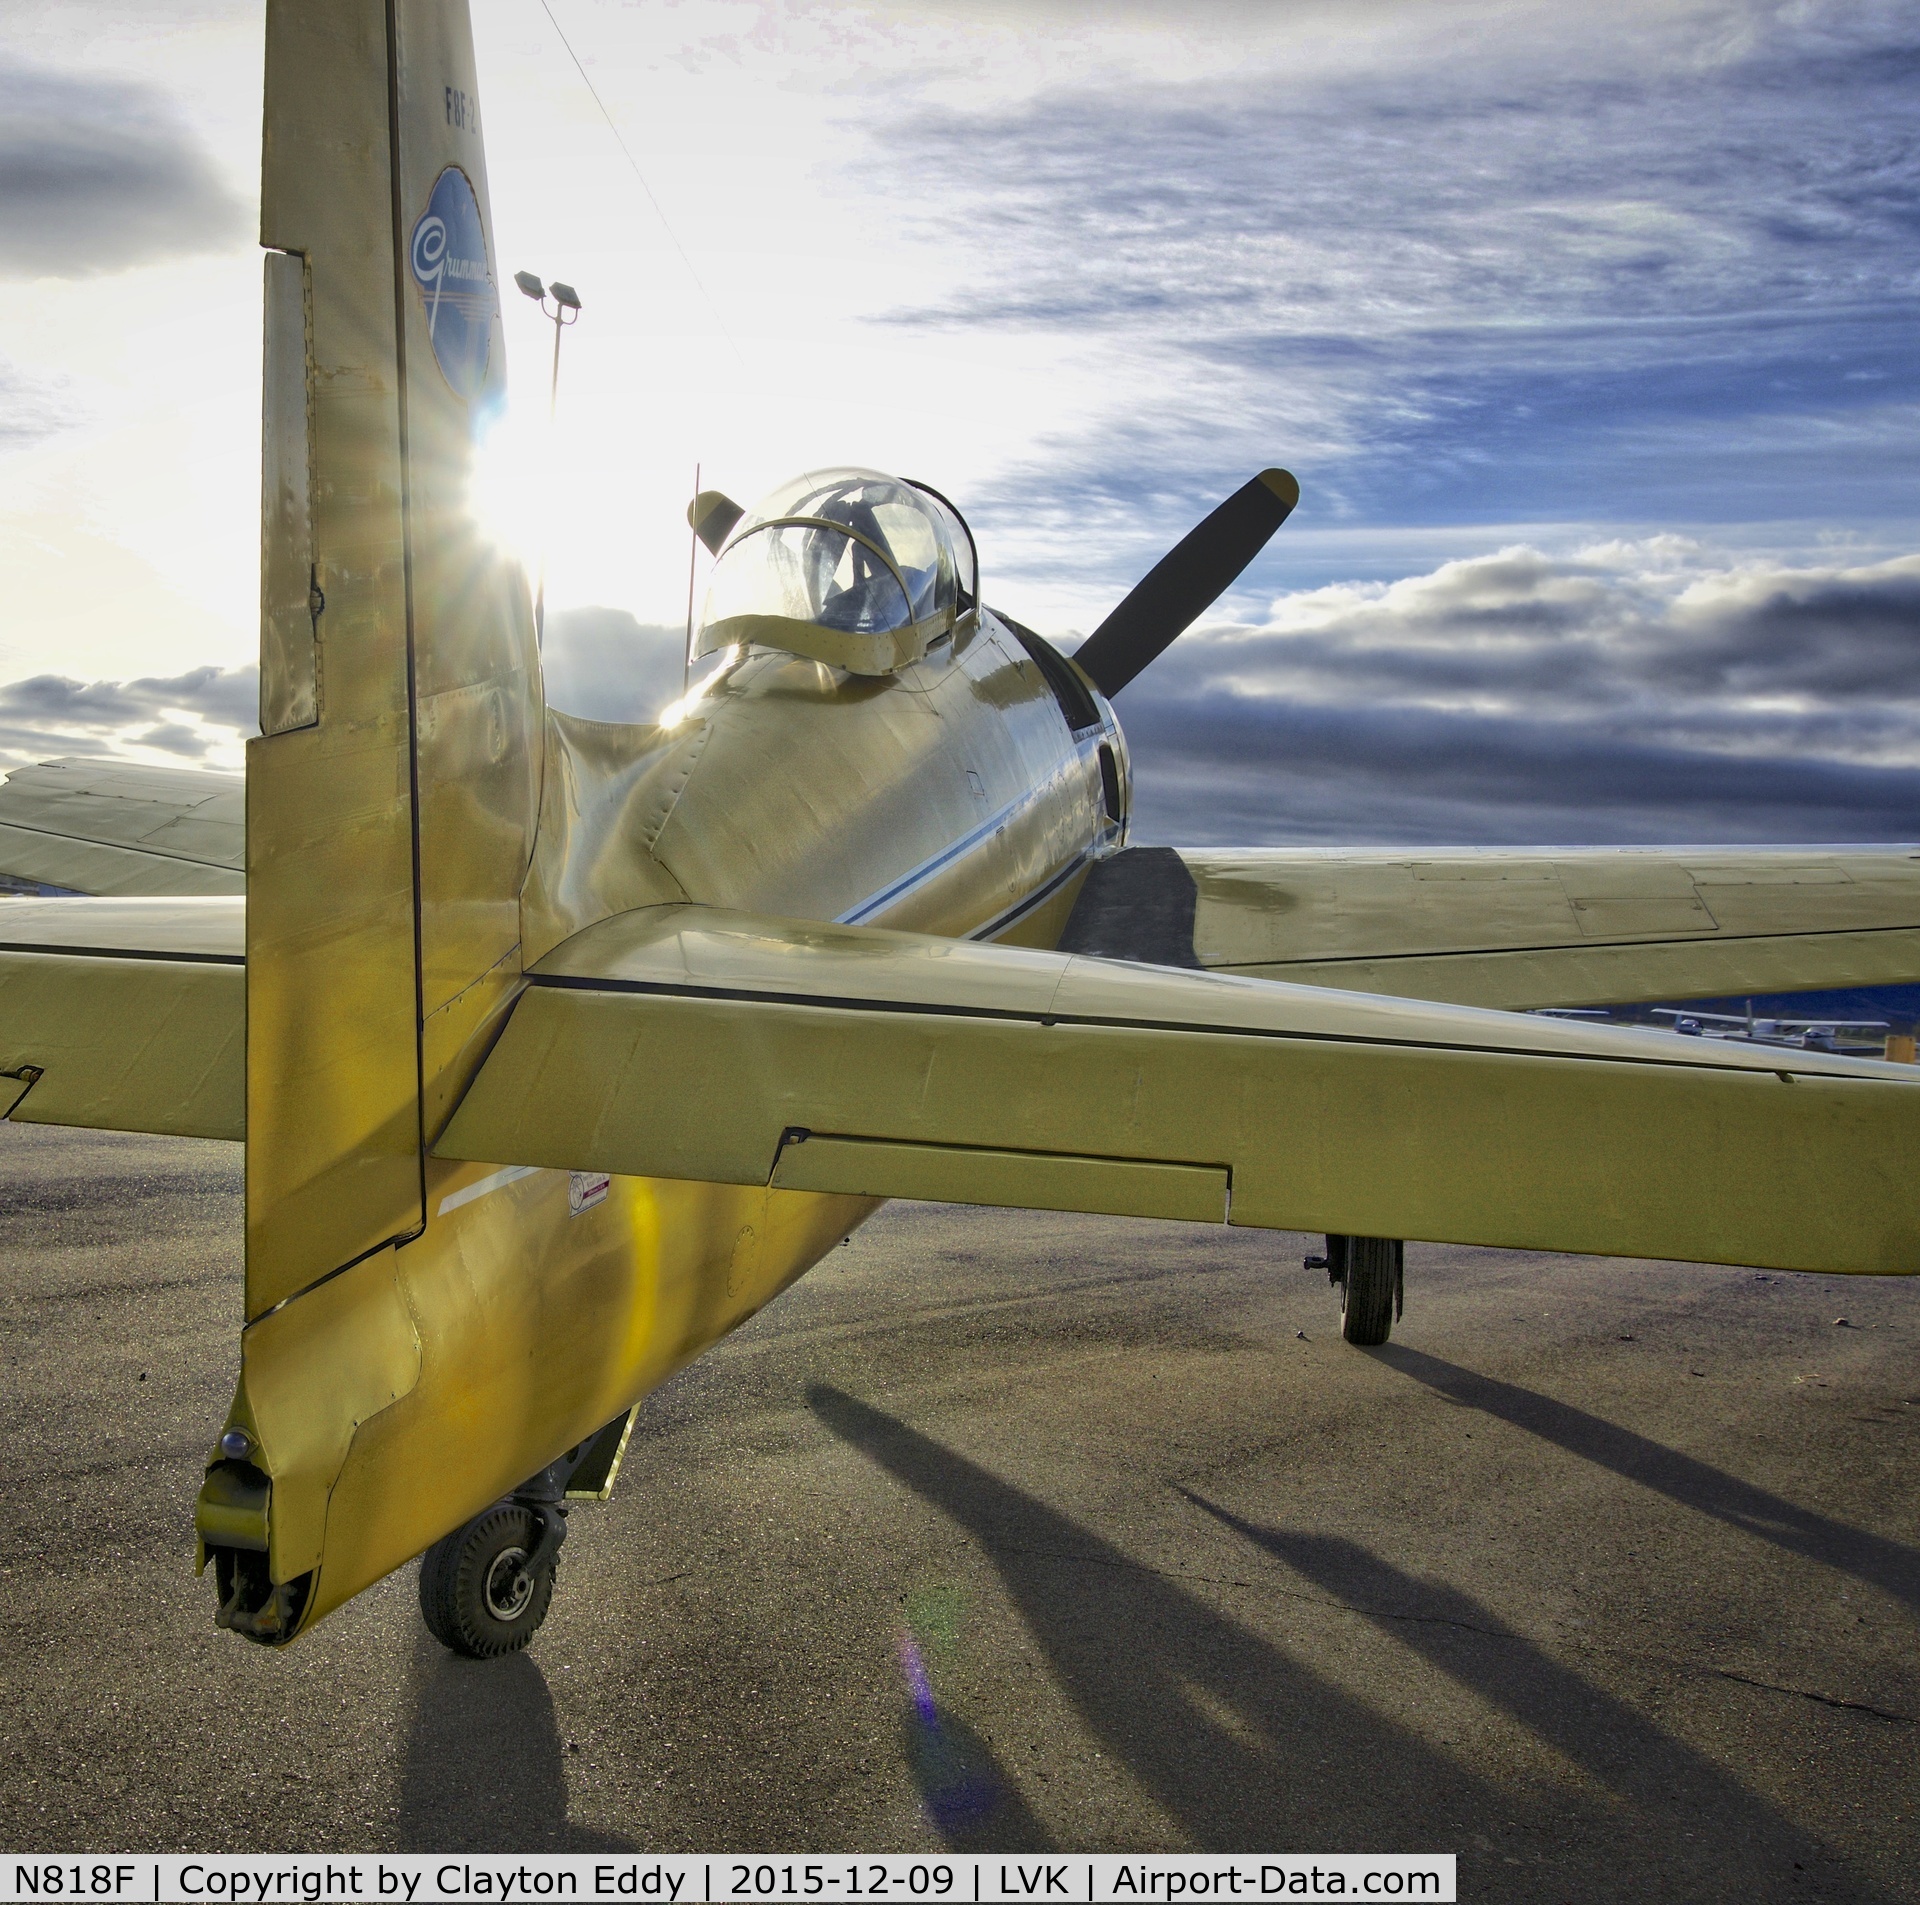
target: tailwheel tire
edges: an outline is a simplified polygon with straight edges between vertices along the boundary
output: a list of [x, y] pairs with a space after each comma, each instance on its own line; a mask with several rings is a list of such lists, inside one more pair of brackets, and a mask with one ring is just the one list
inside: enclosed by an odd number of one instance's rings
[[1400, 1308], [1403, 1277], [1403, 1242], [1391, 1239], [1348, 1237], [1345, 1241], [1341, 1332], [1345, 1341], [1360, 1346], [1379, 1346], [1388, 1340], [1393, 1322]]
[[430, 1633], [451, 1651], [474, 1659], [490, 1659], [525, 1648], [546, 1617], [555, 1587], [554, 1554], [528, 1566], [539, 1545], [541, 1523], [532, 1511], [514, 1502], [498, 1503], [427, 1550], [420, 1563], [419, 1588], [422, 1614]]

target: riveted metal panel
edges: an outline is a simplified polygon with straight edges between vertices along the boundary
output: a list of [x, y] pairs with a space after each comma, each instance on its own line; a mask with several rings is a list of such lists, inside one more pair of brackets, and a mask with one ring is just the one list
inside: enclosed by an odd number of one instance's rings
[[1920, 1230], [1903, 1189], [1920, 1115], [1920, 1087], [1907, 1067], [1033, 952], [669, 907], [587, 931], [543, 962], [442, 1143], [443, 1154], [849, 1192], [888, 1191], [1183, 1217], [1194, 1215], [1194, 1170], [1106, 1171], [1108, 1163], [1230, 1172], [1232, 1222], [1252, 1226], [1835, 1271], [1920, 1272]]
[[279, 0], [268, 12], [262, 234], [265, 244], [307, 260], [312, 360], [310, 460], [315, 569], [328, 606], [320, 620], [326, 700], [316, 723], [250, 742], [247, 779], [248, 1011], [247, 1309], [254, 1316], [422, 1221], [403, 479], [387, 88], [388, 25], [382, 0], [337, 0], [320, 7]]
[[[424, 1117], [430, 1135], [443, 1119], [519, 978], [519, 895], [532, 853], [544, 734], [530, 591], [517, 559], [490, 541], [470, 508], [475, 466], [485, 434], [506, 403], [506, 372], [478, 90], [467, 9], [437, 0], [394, 0], [395, 258], [401, 281], [410, 610], [415, 677]], [[435, 274], [431, 225], [450, 197], [475, 206], [482, 256], [462, 259], [451, 245]], [[473, 337], [487, 336], [464, 357], [447, 347], [455, 299]]]
[[306, 261], [298, 254], [270, 251], [264, 263], [260, 723], [264, 736], [310, 725], [318, 718], [317, 622], [321, 599], [316, 587], [310, 487], [311, 349]]

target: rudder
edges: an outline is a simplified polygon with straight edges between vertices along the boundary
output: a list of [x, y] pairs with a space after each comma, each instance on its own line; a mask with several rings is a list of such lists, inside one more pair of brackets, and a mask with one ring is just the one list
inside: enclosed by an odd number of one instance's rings
[[268, 14], [262, 241], [269, 247], [263, 528], [262, 737], [249, 748], [248, 1318], [424, 1223], [422, 1159], [519, 979], [518, 900], [537, 818], [542, 707], [528, 587], [517, 561], [485, 543], [466, 506], [479, 433], [505, 399], [497, 284], [470, 28], [461, 0], [272, 0]]

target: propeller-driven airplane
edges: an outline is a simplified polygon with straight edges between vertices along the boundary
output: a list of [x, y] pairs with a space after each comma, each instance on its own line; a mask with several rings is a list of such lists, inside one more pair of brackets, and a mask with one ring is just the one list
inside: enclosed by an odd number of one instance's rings
[[1676, 1032], [1713, 1039], [1734, 1039], [1760, 1044], [1828, 1051], [1851, 1049], [1866, 1052], [1883, 1046], [1891, 1025], [1885, 1020], [1755, 1016], [1750, 1006], [1745, 1015], [1721, 1013], [1693, 1008], [1654, 1007], [1653, 1016], [1671, 1019]]
[[1257, 475], [1161, 562], [1071, 659], [981, 599], [987, 583], [962, 514], [928, 486], [853, 468], [806, 474], [748, 511], [708, 493], [694, 524], [717, 554], [689, 694], [655, 725], [600, 724], [545, 708], [526, 576], [477, 530], [466, 502], [478, 426], [504, 394], [493, 241], [464, 0], [269, 0], [263, 205], [266, 258], [261, 729], [236, 782], [69, 761], [15, 775], [0, 803], [0, 871], [90, 897], [8, 900], [0, 965], [0, 1109], [14, 1119], [245, 1140], [246, 1276], [240, 1384], [210, 1452], [195, 1518], [224, 1628], [280, 1645], [416, 1555], [426, 1622], [449, 1647], [484, 1657], [523, 1646], [548, 1609], [567, 1502], [607, 1491], [640, 1398], [781, 1291], [892, 1195], [1325, 1232], [1351, 1341], [1384, 1340], [1405, 1237], [1828, 1271], [1920, 1271], [1920, 1223], [1909, 1190], [1920, 1090], [1912, 1067], [1531, 1015], [1534, 1008], [1884, 984], [1920, 977], [1920, 857], [1906, 850], [1205, 851], [1129, 848], [1130, 766], [1112, 703], [1249, 562], [1297, 498], [1285, 472]]

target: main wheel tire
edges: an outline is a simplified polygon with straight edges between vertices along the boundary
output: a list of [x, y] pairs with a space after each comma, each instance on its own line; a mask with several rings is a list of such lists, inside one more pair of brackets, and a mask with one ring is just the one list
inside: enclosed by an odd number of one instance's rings
[[1347, 1239], [1341, 1332], [1345, 1341], [1360, 1346], [1384, 1345], [1390, 1335], [1401, 1274], [1401, 1244], [1399, 1240], [1353, 1237]]
[[538, 1542], [540, 1523], [531, 1511], [515, 1503], [498, 1503], [430, 1548], [420, 1561], [419, 1588], [422, 1615], [432, 1635], [453, 1652], [475, 1659], [491, 1659], [524, 1648], [546, 1618], [556, 1584], [553, 1557], [531, 1572], [524, 1565]]

